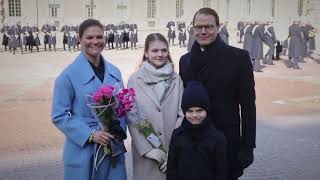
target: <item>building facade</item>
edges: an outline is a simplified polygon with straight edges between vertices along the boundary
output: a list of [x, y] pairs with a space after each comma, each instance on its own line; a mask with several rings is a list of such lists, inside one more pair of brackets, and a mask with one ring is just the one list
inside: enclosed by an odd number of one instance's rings
[[104, 24], [112, 23], [117, 24], [122, 22], [131, 23], [136, 23], [140, 29], [153, 30], [164, 30], [168, 21], [184, 21], [188, 24], [192, 21], [193, 15], [200, 7], [210, 7], [216, 9], [222, 21], [229, 21], [229, 29], [235, 28], [238, 21], [273, 20], [281, 37], [287, 36], [288, 31], [287, 29], [292, 20], [299, 19], [307, 21], [313, 24], [319, 29], [320, 15], [320, 0], [0, 0], [0, 26], [17, 23], [41, 26], [46, 23], [55, 24], [58, 28], [65, 24], [76, 25], [88, 18], [95, 18], [99, 20]]

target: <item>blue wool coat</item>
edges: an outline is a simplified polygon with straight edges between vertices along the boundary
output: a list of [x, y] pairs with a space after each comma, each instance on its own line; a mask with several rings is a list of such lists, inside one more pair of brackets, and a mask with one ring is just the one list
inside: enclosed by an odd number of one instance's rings
[[[93, 162], [95, 151], [98, 145], [86, 143], [92, 131], [100, 128], [97, 120], [87, 104], [88, 103], [86, 95], [91, 95], [99, 89], [104, 84], [113, 84], [118, 83], [123, 88], [123, 84], [121, 74], [117, 67], [109, 63], [102, 57], [103, 63], [104, 61], [105, 73], [103, 83], [96, 76], [86, 57], [82, 51], [71, 65], [69, 65], [58, 77], [55, 82], [52, 104], [52, 121], [57, 128], [65, 135], [65, 141], [63, 153], [64, 169], [64, 180], [88, 180], [93, 178], [100, 180], [126, 180], [125, 158], [123, 154], [118, 157], [117, 166], [114, 168], [111, 167], [111, 163], [109, 157], [106, 157], [100, 166], [98, 171], [95, 171], [93, 167]], [[121, 127], [125, 129], [125, 119], [120, 119]]]

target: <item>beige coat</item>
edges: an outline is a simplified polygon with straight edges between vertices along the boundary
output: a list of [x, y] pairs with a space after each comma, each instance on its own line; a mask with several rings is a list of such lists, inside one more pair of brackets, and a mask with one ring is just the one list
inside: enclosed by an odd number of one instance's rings
[[144, 83], [142, 70], [140, 69], [130, 77], [128, 83], [128, 88], [133, 87], [136, 93], [136, 102], [131, 112], [127, 114], [128, 125], [131, 137], [132, 137], [132, 146], [133, 168], [133, 180], [166, 180], [165, 175], [159, 171], [158, 163], [143, 156], [153, 148], [150, 143], [146, 140], [144, 136], [139, 133], [136, 125], [137, 119], [134, 112], [143, 111], [158, 134], [165, 149], [168, 152], [169, 145], [172, 133], [175, 128], [180, 125], [183, 118], [183, 113], [181, 107], [181, 100], [183, 89], [183, 83], [179, 75], [175, 73], [172, 77], [170, 87], [165, 94], [163, 102], [161, 106], [151, 86]]

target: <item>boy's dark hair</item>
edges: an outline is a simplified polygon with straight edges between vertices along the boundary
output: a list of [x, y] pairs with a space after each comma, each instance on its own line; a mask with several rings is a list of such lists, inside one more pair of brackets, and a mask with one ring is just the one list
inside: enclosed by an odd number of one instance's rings
[[95, 19], [88, 19], [84, 21], [80, 24], [79, 29], [79, 38], [81, 39], [85, 30], [89, 28], [89, 27], [96, 26], [102, 29], [103, 31], [103, 25], [100, 23], [101, 22]]
[[206, 15], [210, 15], [214, 16], [216, 23], [217, 26], [221, 25], [220, 24], [218, 13], [213, 9], [205, 7], [206, 8], [202, 8], [200, 9], [194, 14], [193, 19], [193, 26], [194, 24], [194, 23], [196, 15], [201, 14]]

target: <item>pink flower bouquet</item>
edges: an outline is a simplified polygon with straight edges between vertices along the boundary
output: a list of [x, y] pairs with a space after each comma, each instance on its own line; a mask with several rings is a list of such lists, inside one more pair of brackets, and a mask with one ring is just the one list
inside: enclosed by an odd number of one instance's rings
[[[120, 119], [126, 115], [126, 112], [129, 112], [133, 106], [133, 104], [135, 101], [135, 93], [133, 88], [127, 89], [120, 89], [118, 83], [114, 86], [110, 85], [106, 85], [97, 90], [91, 97], [93, 102], [87, 105], [94, 110], [95, 114], [101, 125], [103, 130], [113, 135], [115, 138], [111, 140], [109, 146], [104, 148], [104, 155], [111, 155], [112, 158], [117, 156], [126, 152], [125, 146], [124, 145], [123, 140], [126, 139], [126, 135], [125, 131], [121, 128], [120, 123]], [[100, 146], [97, 151], [101, 148], [101, 144]]]

